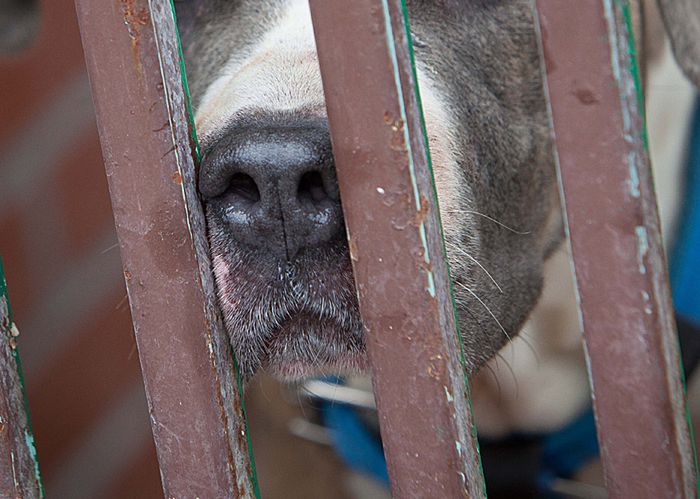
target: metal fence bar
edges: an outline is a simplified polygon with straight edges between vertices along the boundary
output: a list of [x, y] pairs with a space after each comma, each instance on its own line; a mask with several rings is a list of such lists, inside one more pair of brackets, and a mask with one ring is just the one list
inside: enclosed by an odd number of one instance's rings
[[310, 0], [337, 171], [348, 232], [350, 251], [366, 335], [384, 448], [394, 497], [483, 497], [485, 493], [469, 403], [469, 395], [461, 358], [437, 205], [407, 35], [405, 15], [401, 0], [355, 0], [350, 9], [346, 0]]
[[17, 349], [18, 330], [13, 323], [2, 265], [0, 261], [0, 497], [25, 498], [34, 498], [43, 497], [43, 493], [34, 443], [23, 386], [20, 361]]
[[561, 0], [537, 0], [550, 101], [582, 316], [599, 439], [609, 495], [613, 498], [696, 497], [695, 465], [686, 415], [678, 346], [646, 143], [641, 97], [629, 27], [629, 11], [625, 0], [579, 0], [562, 5]]
[[203, 216], [195, 187], [195, 161], [188, 100], [183, 83], [178, 37], [170, 0], [76, 0], [77, 9], [92, 88], [136, 336], [165, 497], [252, 497], [256, 492], [234, 362], [216, 305]]

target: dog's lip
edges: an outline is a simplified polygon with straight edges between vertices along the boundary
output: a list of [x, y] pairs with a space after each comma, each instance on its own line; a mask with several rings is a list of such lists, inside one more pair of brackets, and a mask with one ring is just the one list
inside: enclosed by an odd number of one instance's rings
[[[282, 378], [291, 380], [305, 377], [365, 371], [368, 365], [364, 344], [352, 346], [351, 333], [344, 331], [347, 327], [333, 317], [319, 318], [317, 314], [309, 310], [301, 309], [291, 314], [271, 331], [266, 339], [260, 362], [261, 367], [267, 371]], [[338, 334], [349, 341], [341, 349], [324, 362], [320, 363], [313, 353], [309, 352], [308, 358], [297, 358], [289, 359], [275, 355], [275, 346], [300, 334], [309, 334], [315, 336], [316, 340], [308, 340], [312, 342], [337, 343], [330, 337], [322, 338], [327, 335], [333, 335]], [[302, 332], [290, 326], [301, 319], [309, 321], [308, 327]], [[320, 325], [325, 322], [325, 327]]]

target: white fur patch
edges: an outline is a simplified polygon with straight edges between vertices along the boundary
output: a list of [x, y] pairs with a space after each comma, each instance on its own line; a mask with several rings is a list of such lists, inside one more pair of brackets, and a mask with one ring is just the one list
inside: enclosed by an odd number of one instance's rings
[[203, 142], [218, 130], [223, 128], [236, 116], [249, 111], [261, 110], [280, 111], [312, 111], [319, 116], [325, 116], [325, 104], [308, 3], [304, 0], [292, 0], [283, 14], [250, 52], [232, 54], [221, 75], [206, 90], [195, 117], [198, 132]]
[[464, 189], [462, 185], [464, 181], [459, 170], [456, 152], [453, 147], [456, 142], [455, 131], [459, 129], [446, 109], [445, 99], [441, 94], [436, 85], [428, 76], [428, 72], [418, 65], [417, 74], [434, 176], [442, 222], [445, 235], [448, 241], [457, 236], [457, 232], [462, 225], [457, 219], [464, 216], [460, 211], [463, 205], [462, 193]]
[[664, 241], [668, 246], [678, 216], [682, 195], [681, 191], [683, 167], [687, 152], [688, 130], [694, 108], [693, 104], [697, 93], [694, 86], [685, 78], [673, 57], [669, 43], [665, 43], [660, 60], [650, 68], [647, 90], [647, 105], [649, 142], [656, 192]]

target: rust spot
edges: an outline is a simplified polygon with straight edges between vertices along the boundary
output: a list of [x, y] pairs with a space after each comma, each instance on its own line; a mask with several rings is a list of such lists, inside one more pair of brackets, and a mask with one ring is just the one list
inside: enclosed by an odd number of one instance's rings
[[390, 148], [395, 151], [406, 151], [405, 137], [403, 133], [404, 126], [404, 122], [400, 119], [393, 119], [389, 113], [385, 111], [384, 117], [384, 121], [386, 125], [390, 126], [393, 133], [392, 134], [390, 145]]
[[16, 338], [12, 337], [9, 341], [9, 345], [12, 350], [16, 350], [17, 346], [17, 342]]
[[599, 103], [599, 100], [593, 92], [589, 89], [580, 88], [576, 90], [575, 89], [574, 94], [581, 103], [585, 105], [591, 105]]
[[434, 379], [438, 380], [443, 378], [444, 368], [443, 357], [439, 354], [430, 357], [430, 361], [427, 372], [430, 377]]
[[421, 194], [420, 197], [420, 210], [416, 214], [414, 220], [415, 225], [419, 227], [420, 225], [424, 223], [427, 218], [429, 210], [429, 204], [427, 198]]
[[124, 20], [126, 26], [131, 40], [132, 55], [134, 60], [134, 66], [137, 70], [139, 75], [141, 74], [141, 64], [139, 54], [139, 49], [141, 38], [141, 29], [150, 24], [150, 15], [149, 10], [145, 7], [137, 8], [135, 4], [136, 0], [121, 0]]
[[431, 261], [431, 263], [427, 263], [424, 261], [423, 260], [422, 266], [423, 268], [426, 272], [431, 273], [433, 272], [433, 266]]
[[[169, 127], [170, 123], [169, 121], [166, 121], [162, 126], [157, 129], [153, 130], [154, 133], [162, 131]], [[149, 109], [149, 112], [152, 112], [156, 104], [158, 104], [158, 102], [153, 103]]]
[[241, 430], [237, 432], [237, 440], [239, 448], [240, 449], [245, 449], [247, 446], [247, 441], [246, 437], [245, 430], [241, 429]]
[[130, 271], [126, 270], [125, 269], [124, 274], [125, 279], [127, 282], [130, 281], [132, 279], [132, 275]]
[[395, 133], [391, 137], [390, 147], [393, 151], [402, 152], [406, 150], [405, 138], [403, 134]]
[[176, 185], [181, 185], [183, 184], [183, 180], [182, 176], [179, 171], [176, 171], [171, 177], [174, 183], [178, 184]]

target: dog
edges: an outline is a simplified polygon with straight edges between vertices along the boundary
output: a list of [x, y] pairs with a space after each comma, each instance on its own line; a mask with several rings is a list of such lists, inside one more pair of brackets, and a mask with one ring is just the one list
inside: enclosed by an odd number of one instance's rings
[[[425, 118], [467, 370], [473, 381], [474, 410], [480, 434], [500, 436], [516, 432], [536, 432], [561, 427], [591, 401], [566, 245], [531, 0], [407, 0], [407, 7]], [[198, 185], [205, 207], [219, 302], [243, 380], [248, 381], [261, 369], [287, 381], [324, 373], [355, 373], [367, 371], [364, 342], [337, 186], [321, 81], [307, 0], [183, 0], [175, 2], [200, 147], [203, 153]], [[677, 60], [697, 85], [700, 56], [694, 35], [700, 28], [700, 3], [659, 0], [659, 7], [668, 23]], [[676, 170], [661, 175], [661, 206], [665, 229], [671, 226], [678, 205], [673, 194], [678, 175]], [[664, 58], [653, 38], [640, 47], [650, 60]], [[647, 0], [632, 4], [636, 26], [642, 26], [642, 11], [654, 8]]]
[[[342, 372], [366, 369], [363, 337], [334, 170], [322, 88], [308, 4], [305, 0], [248, 1], [186, 0], [176, 4], [202, 157], [199, 185], [205, 206], [220, 304], [240, 369], [247, 380], [261, 368], [288, 380], [321, 372]], [[439, 201], [443, 221], [468, 372], [473, 374], [519, 332], [541, 296], [545, 264], [562, 244], [563, 228], [531, 2], [524, 0], [498, 1], [408, 1], [407, 6]], [[681, 53], [683, 62], [699, 55]]]
[[[185, 2], [177, 5], [200, 146], [204, 153], [200, 173], [200, 190], [204, 200], [221, 309], [242, 374], [248, 379], [260, 368], [289, 379], [321, 372], [342, 372], [366, 369], [363, 337], [335, 179], [321, 81], [307, 1], [280, 2]], [[517, 333], [536, 303], [542, 287], [543, 263], [562, 241], [563, 233], [532, 12], [526, 1], [507, 2], [408, 2], [408, 7], [430, 145], [453, 278], [462, 337], [468, 371], [473, 373]]]

